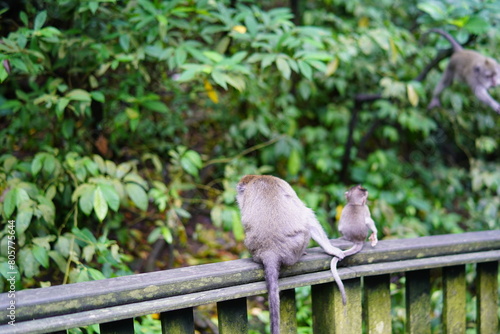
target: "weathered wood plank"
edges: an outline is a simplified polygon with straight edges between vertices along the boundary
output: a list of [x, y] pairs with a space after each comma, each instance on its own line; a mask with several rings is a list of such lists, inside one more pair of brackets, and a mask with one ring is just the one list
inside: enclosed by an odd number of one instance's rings
[[333, 283], [320, 284], [312, 285], [311, 290], [312, 300], [313, 334], [335, 334], [335, 318], [331, 315], [335, 314], [335, 304], [331, 302], [335, 297], [337, 286]]
[[335, 332], [336, 334], [355, 333], [362, 333], [362, 302], [361, 279], [359, 278], [348, 279], [343, 281], [347, 299], [347, 303], [344, 307], [342, 303], [341, 295], [336, 285], [337, 290], [335, 291], [334, 302], [335, 305], [334, 310]]
[[499, 321], [497, 313], [498, 311], [498, 261], [493, 262], [483, 263], [477, 264], [477, 279], [476, 283], [477, 289], [477, 333], [482, 334], [497, 334], [499, 331]]
[[247, 302], [246, 298], [238, 298], [240, 299], [235, 299], [221, 302], [217, 303], [218, 314], [219, 330], [219, 334], [243, 334], [248, 332]]
[[466, 329], [466, 292], [465, 269], [465, 265], [461, 265], [445, 268], [443, 268], [443, 301], [444, 305], [443, 314], [443, 329], [444, 333], [455, 334], [465, 333]]
[[281, 292], [280, 295], [280, 316], [281, 320], [280, 327], [281, 333], [297, 333], [297, 317], [296, 315], [297, 311], [296, 306], [295, 289], [289, 289]]
[[364, 278], [365, 296], [365, 303], [364, 303], [366, 318], [366, 327], [369, 334], [392, 334], [391, 302], [390, 289], [390, 274], [374, 276]]
[[419, 270], [406, 273], [406, 316], [407, 314], [406, 323], [406, 333], [411, 334], [431, 334], [430, 319], [430, 270]]
[[342, 303], [341, 295], [336, 284], [332, 283], [320, 284], [312, 286], [312, 291], [313, 331], [316, 334], [333, 334], [358, 333], [362, 333], [361, 291], [360, 278], [345, 280], [344, 285], [348, 301], [345, 307]]
[[[142, 274], [133, 275], [97, 281], [79, 283], [40, 289], [23, 290], [16, 293], [16, 313], [17, 321], [36, 319], [45, 317], [133, 303], [202, 291], [261, 281], [263, 277], [262, 267], [249, 259], [245, 259]], [[371, 264], [390, 261], [430, 257], [438, 257], [449, 254], [461, 254], [500, 249], [500, 230], [495, 231], [473, 232], [461, 234], [425, 237], [413, 239], [380, 241], [378, 246], [373, 248], [367, 244], [363, 251], [339, 263], [339, 266], [352, 266], [360, 264]], [[303, 257], [299, 263], [283, 270], [281, 277], [293, 276], [309, 272], [327, 270], [330, 263], [330, 257], [317, 248], [308, 250], [309, 254]], [[6, 294], [0, 294], [0, 324], [5, 323], [9, 299]], [[350, 243], [333, 239], [332, 244], [346, 248]]]
[[160, 314], [161, 326], [163, 334], [189, 334], [194, 333], [194, 317], [192, 308], [184, 308], [186, 309], [181, 309], [167, 312], [163, 312]]
[[100, 324], [100, 330], [101, 334], [134, 334], [134, 323], [133, 318], [127, 318], [129, 319], [125, 319], [112, 322], [104, 323]]
[[[182, 308], [192, 307], [209, 303], [214, 303], [231, 299], [247, 297], [267, 293], [265, 282], [258, 282], [211, 290], [141, 302], [81, 312], [76, 312], [52, 318], [49, 322], [45, 319], [34, 320], [16, 323], [16, 328], [8, 325], [0, 325], [0, 333], [11, 334], [41, 333], [111, 321], [167, 311]], [[435, 268], [470, 263], [496, 261], [500, 260], [500, 250], [467, 254], [453, 255], [434, 258], [400, 261], [367, 265], [362, 265], [346, 268], [339, 268], [339, 276], [344, 279], [355, 277], [370, 276], [395, 272], [404, 272], [414, 270]], [[326, 283], [333, 281], [330, 271], [325, 271], [284, 278], [279, 281], [281, 291], [302, 286]]]

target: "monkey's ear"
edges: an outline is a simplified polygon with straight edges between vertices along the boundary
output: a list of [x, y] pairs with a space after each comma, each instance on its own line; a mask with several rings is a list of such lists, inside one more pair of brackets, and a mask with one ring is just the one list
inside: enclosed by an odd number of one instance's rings
[[248, 183], [239, 182], [236, 187], [236, 189], [238, 193], [238, 194], [242, 194], [244, 191], [246, 187], [246, 184]]

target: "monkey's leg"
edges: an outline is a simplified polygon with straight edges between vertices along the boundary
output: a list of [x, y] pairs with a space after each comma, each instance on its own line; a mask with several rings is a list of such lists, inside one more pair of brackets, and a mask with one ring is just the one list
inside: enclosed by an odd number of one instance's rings
[[369, 239], [371, 242], [371, 246], [374, 247], [378, 242], [377, 236], [376, 233], [372, 233], [369, 238]]
[[449, 64], [443, 75], [433, 92], [432, 99], [428, 106], [429, 110], [435, 108], [433, 107], [437, 107], [441, 106], [440, 99], [439, 101], [439, 96], [444, 89], [450, 85], [453, 81], [454, 73], [453, 69], [450, 68]]

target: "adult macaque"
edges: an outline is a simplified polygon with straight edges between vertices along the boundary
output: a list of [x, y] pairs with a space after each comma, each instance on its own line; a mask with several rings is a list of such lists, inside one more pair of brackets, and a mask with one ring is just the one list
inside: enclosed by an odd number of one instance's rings
[[[374, 222], [372, 218], [368, 207], [366, 203], [369, 192], [360, 185], [357, 185], [348, 190], [345, 194], [347, 200], [347, 204], [343, 209], [341, 215], [338, 228], [343, 238], [354, 243], [352, 247], [344, 252], [345, 256], [353, 255], [359, 252], [363, 247], [369, 230], [373, 231], [370, 237], [372, 247], [376, 245], [378, 241], [377, 236], [377, 230]], [[341, 288], [338, 282], [340, 292], [341, 292], [343, 304], [345, 305], [347, 301], [343, 284]], [[333, 258], [331, 262], [331, 270], [336, 272], [336, 267], [338, 260], [337, 258]]]
[[338, 248], [331, 245], [326, 234], [317, 220], [313, 211], [306, 207], [289, 184], [285, 181], [279, 178], [271, 176], [246, 175], [239, 182], [237, 186], [237, 200], [241, 213], [241, 219], [246, 233], [245, 244], [253, 256], [253, 260], [263, 264], [266, 283], [268, 291], [272, 334], [280, 334], [280, 306], [278, 280], [281, 265], [294, 265], [303, 255], [311, 237], [323, 248], [325, 252], [340, 259], [344, 259], [344, 253]]
[[440, 34], [452, 44], [453, 54], [445, 71], [440, 81], [435, 88], [428, 109], [440, 106], [439, 96], [443, 90], [451, 84], [455, 78], [460, 80], [468, 85], [476, 97], [495, 111], [500, 114], [500, 104], [489, 95], [488, 89], [495, 86], [500, 85], [500, 66], [493, 58], [486, 57], [475, 51], [464, 49], [451, 35], [444, 31], [439, 29], [433, 29], [429, 31]]

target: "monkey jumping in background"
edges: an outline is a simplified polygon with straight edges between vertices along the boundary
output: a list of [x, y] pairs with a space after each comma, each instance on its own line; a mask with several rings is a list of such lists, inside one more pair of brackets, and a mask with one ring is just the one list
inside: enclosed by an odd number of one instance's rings
[[488, 94], [488, 89], [500, 85], [500, 65], [492, 58], [486, 57], [475, 51], [464, 49], [451, 35], [444, 31], [439, 29], [433, 29], [429, 32], [434, 32], [439, 34], [446, 38], [452, 45], [453, 53], [448, 65], [441, 79], [435, 88], [428, 109], [441, 106], [439, 96], [443, 90], [451, 84], [455, 78], [467, 84], [478, 99], [496, 112], [500, 114], [500, 104]]

